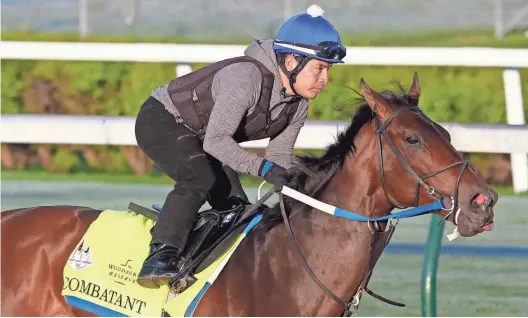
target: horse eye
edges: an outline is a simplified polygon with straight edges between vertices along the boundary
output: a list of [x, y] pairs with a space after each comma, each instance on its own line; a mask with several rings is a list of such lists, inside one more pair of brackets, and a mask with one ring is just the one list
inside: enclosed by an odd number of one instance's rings
[[406, 136], [406, 141], [409, 145], [414, 146], [418, 145], [420, 142], [419, 138], [415, 136], [408, 136], [407, 138]]

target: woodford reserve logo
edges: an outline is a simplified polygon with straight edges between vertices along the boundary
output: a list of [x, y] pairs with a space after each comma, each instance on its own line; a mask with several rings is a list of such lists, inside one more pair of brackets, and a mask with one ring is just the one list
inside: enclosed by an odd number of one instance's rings
[[128, 259], [127, 261], [122, 264], [118, 265], [113, 264], [109, 264], [109, 276], [112, 277], [115, 282], [120, 284], [125, 285], [129, 283], [136, 283], [137, 274], [132, 268], [130, 264], [132, 260]]

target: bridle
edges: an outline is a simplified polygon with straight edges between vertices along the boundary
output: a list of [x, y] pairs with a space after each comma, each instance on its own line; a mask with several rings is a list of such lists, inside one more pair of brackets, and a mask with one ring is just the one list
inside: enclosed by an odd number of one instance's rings
[[[462, 176], [469, 164], [467, 160], [458, 161], [451, 164], [436, 171], [426, 174], [421, 177], [410, 165], [400, 151], [386, 130], [395, 117], [407, 111], [416, 111], [420, 116], [434, 127], [435, 123], [425, 116], [419, 107], [412, 105], [401, 107], [395, 111], [382, 123], [377, 115], [374, 117], [376, 132], [375, 130], [381, 178], [384, 193], [388, 201], [396, 208], [403, 209], [407, 207], [402, 206], [391, 197], [388, 192], [385, 180], [383, 157], [381, 142], [381, 135], [385, 140], [398, 160], [404, 167], [417, 183], [416, 190], [416, 198], [414, 206], [418, 206], [419, 199], [420, 187], [424, 188], [428, 194], [440, 200], [449, 198], [452, 205], [448, 208], [442, 208], [448, 214], [442, 219], [445, 220], [457, 210], [458, 204], [458, 190]], [[445, 196], [437, 192], [435, 188], [428, 184], [425, 180], [430, 178], [458, 165], [462, 166], [457, 178], [454, 188], [453, 196]]]
[[[382, 123], [377, 115], [374, 118], [376, 130], [375, 131], [381, 177], [384, 193], [390, 204], [397, 208], [403, 209], [406, 208], [395, 202], [388, 193], [385, 179], [383, 157], [381, 141], [382, 135], [399, 161], [417, 182], [415, 206], [418, 206], [420, 186], [424, 188], [428, 194], [443, 202], [445, 198], [449, 198], [451, 202], [451, 206], [447, 209], [442, 203], [442, 210], [448, 212], [442, 221], [444, 221], [457, 210], [458, 190], [462, 176], [469, 165], [467, 160], [458, 161], [435, 171], [421, 176], [412, 168], [398, 148], [386, 130], [395, 117], [407, 111], [415, 111], [435, 128], [435, 123], [431, 120], [415, 105], [401, 107], [395, 111]], [[405, 305], [387, 299], [374, 293], [365, 286], [360, 286], [360, 290], [355, 294], [349, 302], [344, 301], [325, 286], [316, 276], [311, 269], [303, 255], [296, 241], [287, 216], [283, 196], [279, 191], [280, 206], [281, 212], [289, 235], [303, 266], [304, 266], [312, 280], [322, 289], [325, 294], [341, 305], [344, 309], [342, 316], [351, 316], [358, 307], [361, 292], [365, 291], [376, 298], [393, 305], [401, 307]], [[435, 188], [428, 184], [425, 180], [430, 178], [458, 165], [462, 166], [456, 181], [453, 196], [445, 196], [437, 192]], [[331, 179], [331, 175], [322, 182], [316, 188], [311, 195], [313, 195], [325, 186], [327, 182]], [[456, 224], [456, 218], [452, 221]]]

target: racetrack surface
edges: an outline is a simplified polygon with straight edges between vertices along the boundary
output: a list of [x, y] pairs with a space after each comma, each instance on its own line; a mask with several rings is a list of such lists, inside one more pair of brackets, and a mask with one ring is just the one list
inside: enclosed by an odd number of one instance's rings
[[[460, 238], [451, 243], [444, 238], [438, 273], [437, 312], [438, 316], [528, 316], [528, 308], [528, 214], [525, 208], [528, 204], [528, 198], [501, 197], [496, 208], [495, 226], [493, 231], [479, 235], [473, 238]], [[420, 316], [420, 283], [424, 244], [426, 240], [430, 219], [429, 215], [400, 221], [391, 243], [377, 265], [369, 287], [374, 291], [390, 299], [407, 304], [405, 308], [393, 307], [364, 294], [360, 308], [356, 315], [363, 316]], [[102, 209], [126, 209], [130, 201], [149, 207], [155, 203], [163, 203], [166, 194], [171, 190], [170, 186], [158, 185], [107, 184], [92, 182], [38, 181], [18, 181], [2, 180], [1, 189], [1, 210], [40, 205], [55, 205], [66, 204], [86, 206]], [[254, 202], [257, 189], [247, 189], [248, 194]], [[445, 232], [452, 232], [453, 226], [448, 224]]]

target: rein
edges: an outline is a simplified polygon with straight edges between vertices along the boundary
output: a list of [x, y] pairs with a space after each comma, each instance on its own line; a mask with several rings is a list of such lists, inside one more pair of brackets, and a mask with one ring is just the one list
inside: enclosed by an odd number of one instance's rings
[[[374, 267], [393, 234], [396, 224], [392, 225], [392, 221], [421, 215], [440, 210], [449, 212], [442, 220], [443, 222], [457, 210], [454, 220], [456, 226], [460, 210], [458, 206], [458, 190], [462, 175], [468, 167], [468, 161], [464, 160], [456, 162], [431, 173], [426, 174], [422, 177], [412, 168], [389, 135], [386, 129], [395, 117], [406, 111], [418, 111], [420, 115], [434, 126], [433, 122], [416, 106], [400, 107], [394, 112], [382, 124], [378, 117], [374, 117], [376, 128], [376, 139], [381, 177], [384, 193], [388, 201], [395, 207], [402, 209], [406, 209], [394, 201], [388, 193], [385, 181], [381, 141], [382, 135], [397, 158], [417, 183], [415, 207], [398, 212], [375, 218], [369, 218], [354, 212], [349, 211], [325, 203], [285, 186], [280, 189], [276, 188], [271, 189], [266, 195], [272, 192], [278, 192], [281, 213], [287, 230], [300, 260], [311, 278], [323, 291], [329, 297], [343, 307], [342, 316], [350, 316], [358, 309], [361, 295], [365, 291], [370, 295], [389, 304], [401, 307], [405, 305], [385, 298], [372, 292], [367, 286]], [[356, 293], [348, 303], [337, 296], [318, 279], [309, 266], [298, 245], [290, 225], [284, 202], [284, 195], [288, 196], [323, 212], [350, 220], [361, 222], [367, 222], [371, 231], [371, 257], [368, 270]], [[425, 180], [459, 165], [462, 166], [455, 183], [453, 196], [444, 196], [438, 193], [435, 188], [429, 185]], [[434, 202], [418, 206], [420, 187], [424, 188], [428, 194], [436, 198]], [[389, 221], [389, 230], [384, 232], [377, 231], [370, 227], [371, 222], [379, 229], [378, 221]], [[320, 189], [330, 180], [329, 176], [315, 189], [314, 193]], [[446, 198], [450, 199], [452, 205], [447, 209], [443, 203]]]
[[[389, 223], [389, 231], [381, 233], [376, 231], [368, 225], [372, 233], [371, 238], [371, 254], [376, 253], [375, 257], [371, 257], [367, 273], [363, 279], [358, 290], [349, 302], [346, 302], [336, 295], [320, 281], [312, 270], [304, 257], [296, 240], [287, 215], [284, 200], [284, 195], [303, 196], [320, 204], [326, 204], [308, 197], [301, 193], [284, 186], [282, 192], [272, 188], [268, 193], [274, 191], [279, 192], [279, 199], [281, 214], [284, 220], [285, 225], [296, 252], [302, 264], [308, 273], [310, 277], [321, 289], [328, 296], [343, 307], [342, 317], [351, 317], [359, 307], [360, 300], [362, 292], [365, 291], [370, 295], [389, 304], [400, 307], [405, 307], [405, 304], [393, 301], [377, 294], [366, 287], [373, 270], [374, 266], [382, 252], [384, 248], [388, 243], [395, 229], [395, 224]], [[376, 239], [376, 235], [386, 235], [383, 245], [378, 245], [379, 240]], [[342, 210], [356, 216], [364, 217], [355, 213]], [[300, 201], [314, 207], [309, 203], [305, 202], [301, 198]], [[374, 227], [380, 228], [376, 222]], [[373, 221], [375, 219], [368, 219], [367, 222]]]

